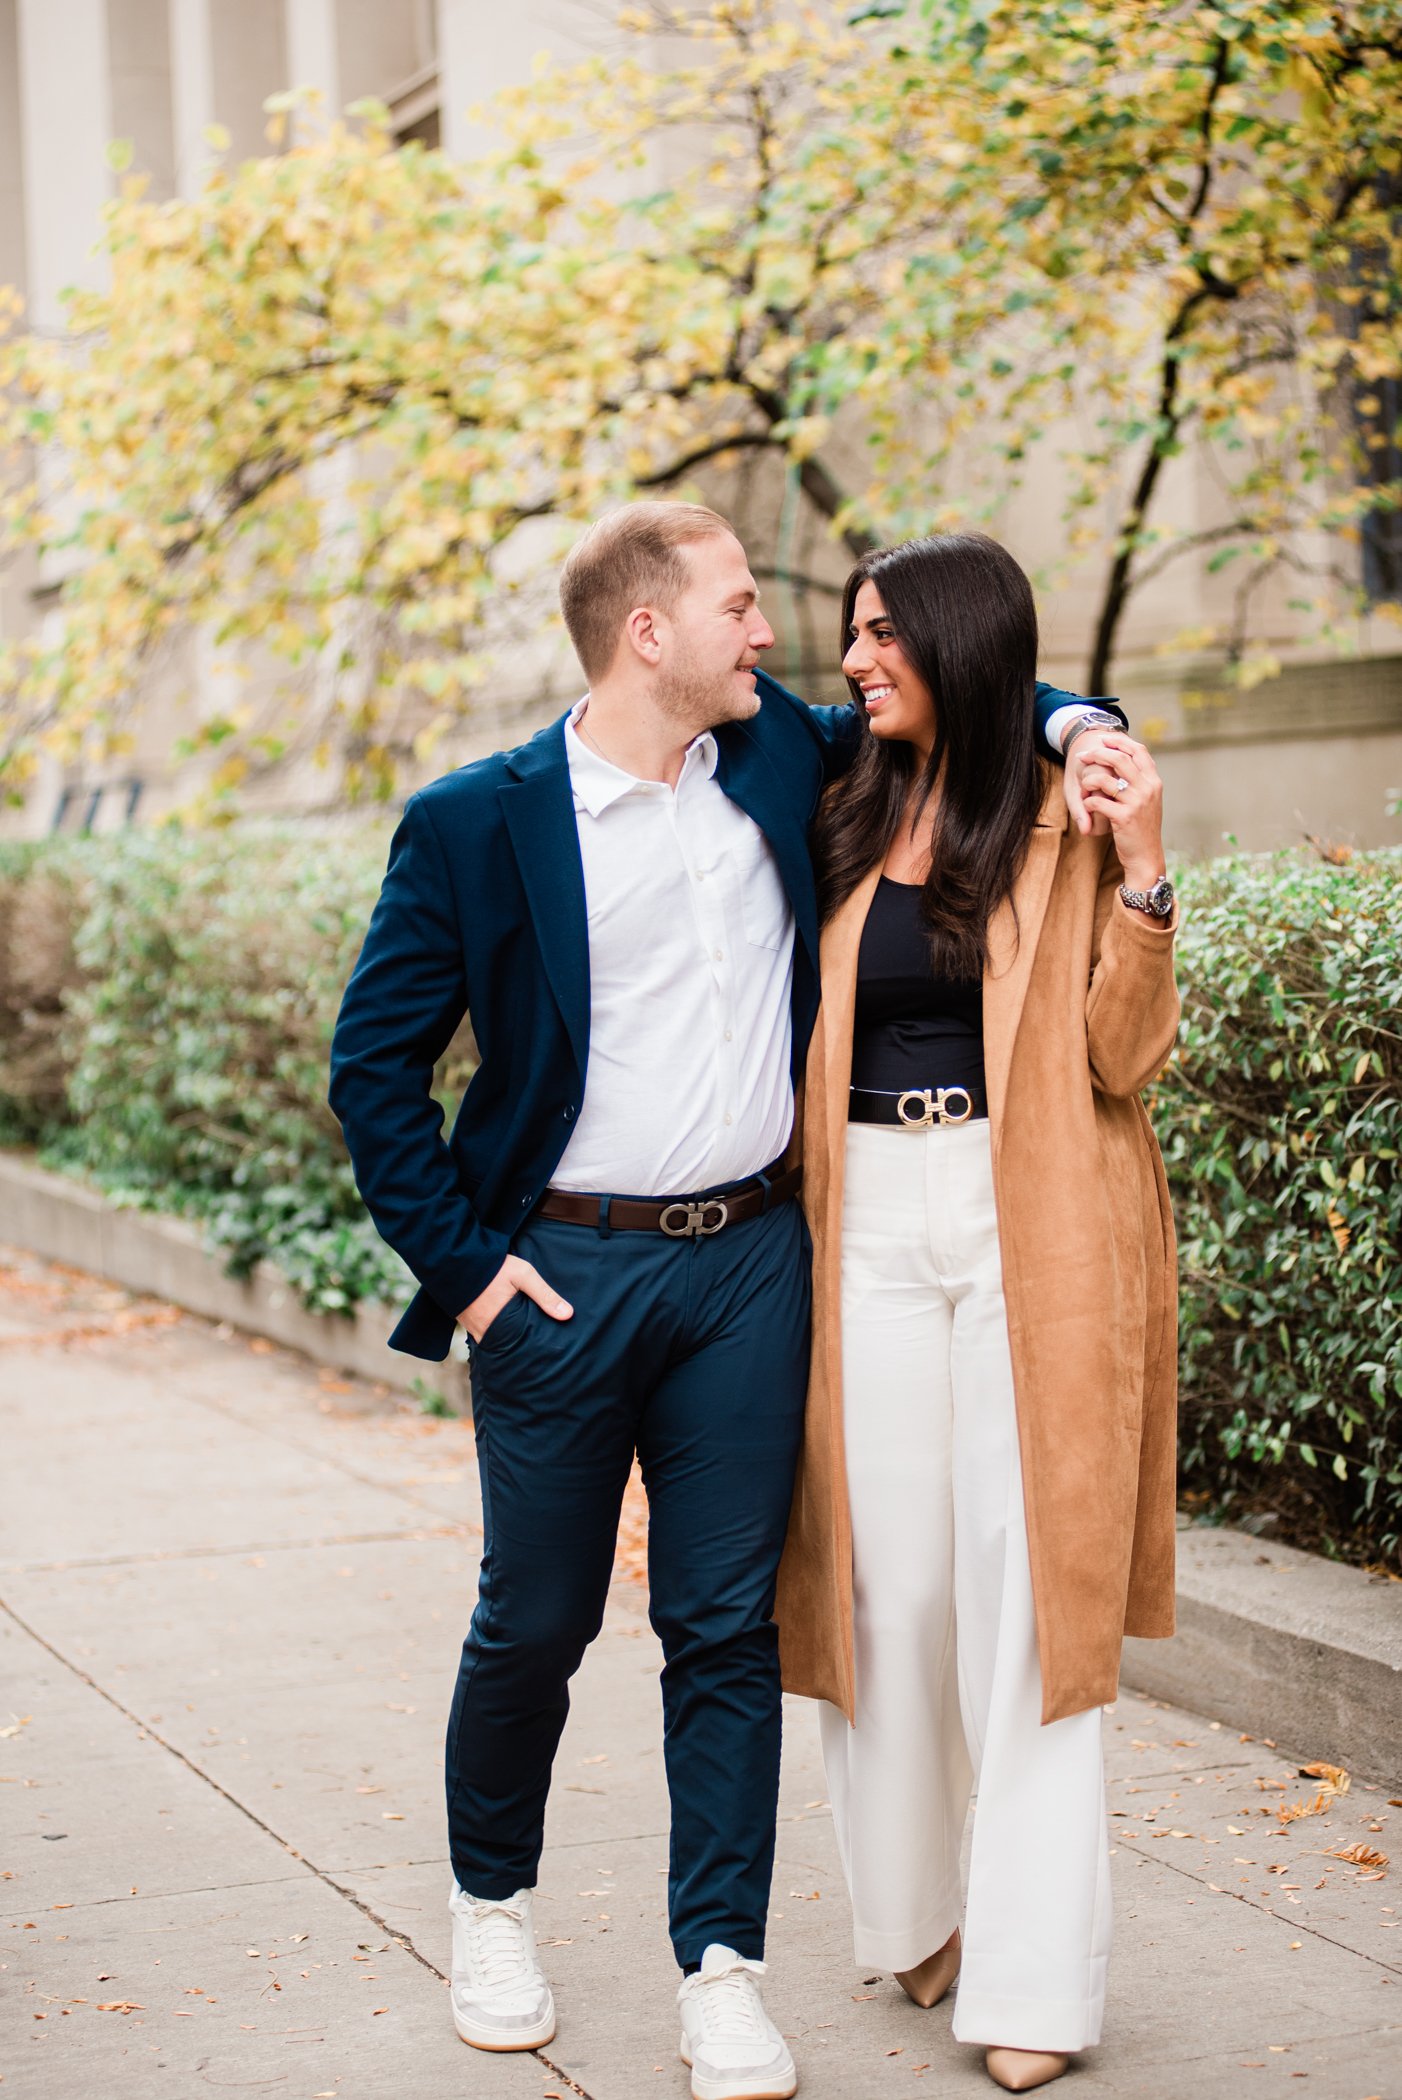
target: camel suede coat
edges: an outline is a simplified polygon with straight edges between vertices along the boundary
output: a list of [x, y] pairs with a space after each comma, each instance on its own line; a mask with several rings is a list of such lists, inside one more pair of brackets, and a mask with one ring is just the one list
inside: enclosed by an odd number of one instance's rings
[[[1122, 873], [1108, 841], [1070, 828], [1059, 775], [1044, 767], [1046, 792], [1020, 878], [990, 923], [983, 1003], [991, 1140], [1046, 1722], [1115, 1699], [1122, 1635], [1168, 1636], [1175, 1626], [1176, 1280], [1173, 1224], [1161, 1158], [1138, 1093], [1168, 1059], [1179, 1015], [1172, 963], [1176, 917], [1160, 925], [1117, 898]], [[804, 1092], [805, 1206], [814, 1242], [813, 1344], [806, 1431], [775, 1611], [786, 1690], [831, 1701], [853, 1719], [852, 1545], [845, 1470], [841, 1319], [841, 1221], [858, 947], [880, 870], [874, 867], [825, 928], [821, 951], [822, 1004], [809, 1052]]]

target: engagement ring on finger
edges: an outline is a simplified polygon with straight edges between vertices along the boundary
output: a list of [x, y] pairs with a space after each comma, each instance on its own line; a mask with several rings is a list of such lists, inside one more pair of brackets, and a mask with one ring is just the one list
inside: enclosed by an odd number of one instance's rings
[[1128, 786], [1128, 782], [1123, 778], [1116, 776], [1113, 782], [1113, 790], [1116, 795], [1122, 794]]

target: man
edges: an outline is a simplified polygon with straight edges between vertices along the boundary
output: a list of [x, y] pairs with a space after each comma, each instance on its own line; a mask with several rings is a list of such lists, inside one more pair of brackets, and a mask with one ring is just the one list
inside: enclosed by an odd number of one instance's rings
[[[458, 1319], [469, 1334], [485, 1535], [478, 1603], [465, 1641], [446, 1745], [455, 2022], [462, 2039], [484, 2049], [534, 2049], [554, 2034], [553, 1999], [536, 1957], [531, 1910], [552, 1761], [568, 1707], [568, 1682], [601, 1623], [622, 1496], [636, 1450], [649, 1494], [650, 1612], [663, 1648], [664, 1743], [672, 1813], [669, 1913], [681, 1981], [682, 2049], [697, 2100], [754, 2100], [795, 2091], [795, 2066], [760, 1997], [780, 1754], [780, 1687], [772, 1609], [807, 1385], [808, 1240], [796, 1196], [792, 1093], [816, 1012], [818, 920], [805, 834], [823, 784], [848, 766], [863, 730], [856, 708], [809, 709], [757, 670], [773, 641], [742, 546], [721, 517], [695, 505], [633, 504], [596, 523], [571, 553], [560, 584], [564, 616], [591, 690], [568, 715], [518, 749], [463, 768], [410, 799], [334, 1038], [332, 1096], [372, 1218], [423, 1286], [394, 1335], [395, 1347], [441, 1359]], [[481, 1057], [448, 1144], [430, 1090], [433, 1065], [468, 1011]], [[1080, 717], [1069, 697], [1038, 688], [1039, 719]]]

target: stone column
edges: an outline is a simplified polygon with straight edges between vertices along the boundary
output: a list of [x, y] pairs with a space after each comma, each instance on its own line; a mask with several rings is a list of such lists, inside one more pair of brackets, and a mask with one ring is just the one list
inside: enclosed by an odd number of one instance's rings
[[66, 286], [99, 287], [106, 279], [105, 263], [93, 253], [101, 228], [101, 213], [112, 186], [105, 150], [113, 135], [106, 0], [18, 0], [21, 143], [31, 325], [47, 331], [62, 327], [64, 315], [60, 295]]
[[321, 95], [321, 122], [328, 122], [339, 114], [343, 98], [336, 0], [285, 0], [286, 16], [287, 86], [316, 89]]
[[557, 0], [517, 0], [513, 6], [494, 10], [485, 21], [483, 0], [437, 0], [442, 142], [449, 154], [468, 159], [492, 144], [491, 132], [470, 120], [470, 109], [488, 100], [499, 88], [528, 81], [536, 55], [543, 51], [565, 61], [585, 56], [600, 33], [599, 18], [589, 10], [570, 9], [565, 28], [566, 11]]

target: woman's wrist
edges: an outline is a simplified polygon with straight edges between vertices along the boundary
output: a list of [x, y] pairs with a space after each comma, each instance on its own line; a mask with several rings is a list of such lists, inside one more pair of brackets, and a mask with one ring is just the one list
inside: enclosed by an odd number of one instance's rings
[[1131, 863], [1122, 865], [1122, 877], [1124, 886], [1132, 890], [1149, 891], [1166, 873], [1165, 856], [1161, 853], [1135, 860]]

